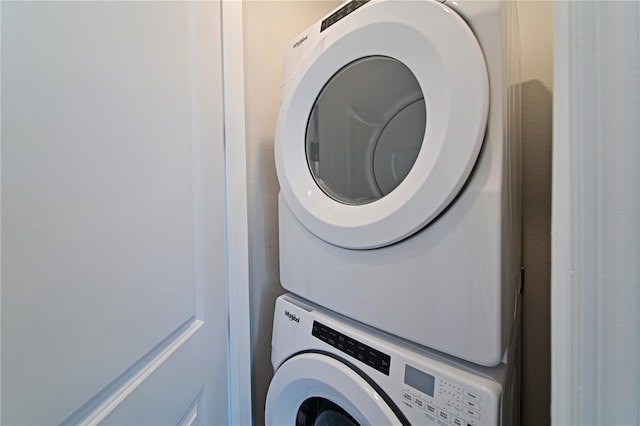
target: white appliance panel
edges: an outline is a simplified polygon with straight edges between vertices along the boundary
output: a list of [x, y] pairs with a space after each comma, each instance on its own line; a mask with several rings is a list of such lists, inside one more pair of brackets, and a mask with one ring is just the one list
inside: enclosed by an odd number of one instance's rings
[[[468, 178], [451, 203], [425, 226], [416, 228], [414, 219], [432, 210], [417, 197], [419, 176], [428, 175], [436, 163], [460, 177], [443, 158], [432, 155], [430, 164], [423, 155], [431, 142], [429, 129], [437, 129], [445, 121], [439, 111], [454, 98], [442, 88], [453, 82], [460, 85], [477, 75], [477, 68], [466, 69], [463, 75], [446, 72], [440, 75], [441, 87], [424, 85], [429, 79], [421, 72], [419, 62], [404, 61], [420, 83], [425, 102], [426, 130], [423, 147], [408, 175], [384, 197], [364, 205], [346, 205], [325, 194], [311, 176], [304, 151], [304, 138], [281, 132], [276, 137], [276, 161], [282, 190], [279, 199], [280, 264], [281, 282], [284, 288], [341, 314], [423, 345], [481, 365], [496, 366], [503, 359], [513, 328], [520, 285], [520, 189], [519, 82], [517, 18], [513, 2], [460, 1], [444, 5], [430, 1], [396, 2], [377, 0], [364, 5], [321, 33], [322, 20], [297, 38], [285, 52], [280, 129], [291, 110], [296, 110], [300, 126], [305, 127], [307, 115], [317, 95], [309, 81], [316, 80], [318, 92], [326, 80], [352, 58], [381, 52], [351, 37], [369, 22], [382, 4], [428, 4], [432, 14], [421, 21], [421, 25], [439, 28], [434, 22], [462, 22], [479, 44], [488, 70], [488, 114], [481, 147]], [[461, 38], [440, 39], [427, 32], [428, 36], [414, 39], [401, 38], [402, 44], [412, 43], [411, 56], [458, 49]], [[380, 28], [376, 40], [398, 60], [405, 50], [389, 42], [398, 22]], [[318, 216], [315, 207], [326, 206], [326, 217], [332, 231], [326, 235], [313, 224]], [[309, 205], [292, 195], [292, 185], [305, 185]], [[374, 179], [392, 181], [393, 169], [380, 167]], [[309, 105], [306, 109], [296, 93], [305, 83]], [[385, 138], [381, 136], [378, 149], [394, 155]], [[442, 13], [458, 17], [453, 21], [439, 21]], [[300, 70], [307, 70], [302, 83], [297, 80]], [[297, 171], [289, 173], [288, 160]], [[354, 237], [350, 245], [353, 230], [364, 238]], [[373, 217], [394, 219], [377, 221]]]
[[[409, 343], [336, 315], [292, 295], [286, 295], [279, 298], [276, 305], [272, 346], [272, 361], [275, 371], [274, 379], [267, 398], [267, 424], [285, 424], [305, 399], [321, 395], [337, 403], [356, 419], [370, 419], [384, 412], [390, 413], [386, 424], [471, 425], [500, 425], [503, 418], [511, 419], [512, 399], [518, 397], [518, 393], [502, 392], [510, 389], [514, 361], [492, 368], [480, 367]], [[347, 369], [351, 371], [348, 386], [343, 378]], [[377, 408], [366, 408], [372, 399], [377, 401]], [[325, 368], [325, 363], [334, 365], [335, 373]], [[290, 402], [287, 408], [278, 408], [284, 403], [279, 400]], [[343, 398], [348, 393], [352, 398]]]
[[[372, 1], [322, 33], [318, 33], [321, 24], [316, 24], [289, 46], [285, 52], [286, 74], [275, 138], [275, 160], [282, 194], [296, 217], [314, 235], [336, 246], [355, 249], [368, 249], [389, 245], [409, 236], [437, 217], [455, 197], [469, 176], [481, 147], [485, 132], [489, 103], [489, 88], [486, 64], [479, 44], [470, 28], [460, 16], [438, 2], [425, 0], [404, 2]], [[412, 169], [393, 191], [370, 203], [347, 203], [326, 192], [310, 172], [305, 146], [308, 124], [314, 104], [327, 85], [344, 67], [368, 57], [388, 57], [406, 66], [417, 81], [425, 101], [427, 118], [424, 139]], [[372, 102], [365, 102], [368, 97], [384, 102], [390, 99], [370, 93], [361, 101], [354, 100], [344, 114], [359, 116], [358, 123], [384, 130], [387, 121], [377, 123], [366, 114]], [[391, 78], [368, 91], [382, 93], [399, 83]], [[360, 81], [353, 79], [350, 97], [360, 93]], [[393, 97], [388, 108], [398, 110]], [[297, 52], [304, 45], [306, 56]], [[336, 160], [349, 165], [350, 161]]]

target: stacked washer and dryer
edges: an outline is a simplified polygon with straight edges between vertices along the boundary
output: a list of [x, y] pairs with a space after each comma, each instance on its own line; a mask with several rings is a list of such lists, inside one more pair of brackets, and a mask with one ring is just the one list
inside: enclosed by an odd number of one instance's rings
[[519, 423], [520, 296], [521, 290], [519, 41], [515, 1], [360, 0], [348, 1], [292, 41], [284, 53], [281, 103], [275, 138], [276, 167], [281, 188], [279, 196], [280, 269], [282, 286], [290, 292], [277, 300], [272, 345], [272, 361], [275, 371], [266, 400], [266, 424], [278, 425], [369, 424], [510, 425]]

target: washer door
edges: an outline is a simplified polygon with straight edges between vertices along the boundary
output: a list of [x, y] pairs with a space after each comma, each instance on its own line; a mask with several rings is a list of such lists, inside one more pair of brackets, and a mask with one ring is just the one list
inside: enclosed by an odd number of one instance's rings
[[469, 176], [481, 148], [487, 121], [489, 94], [487, 71], [480, 47], [470, 28], [454, 11], [435, 1], [394, 2], [382, 0], [369, 3], [322, 32], [316, 45], [302, 62], [282, 91], [282, 101], [276, 131], [276, 165], [282, 195], [296, 217], [308, 230], [329, 243], [346, 248], [363, 249], [382, 247], [406, 238], [432, 221], [456, 196]]
[[271, 383], [267, 395], [265, 417], [266, 425], [292, 425], [300, 426], [329, 424], [350, 426], [355, 425], [405, 425], [409, 424], [396, 406], [392, 408], [391, 403], [385, 402], [386, 395], [378, 390], [357, 372], [346, 364], [328, 355], [317, 353], [301, 353], [284, 362], [277, 370]]

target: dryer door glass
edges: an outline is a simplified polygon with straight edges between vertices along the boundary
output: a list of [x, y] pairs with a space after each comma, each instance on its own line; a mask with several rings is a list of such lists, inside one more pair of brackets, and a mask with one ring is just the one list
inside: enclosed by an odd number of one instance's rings
[[405, 179], [415, 162], [423, 143], [426, 125], [426, 111], [423, 93], [415, 76], [404, 64], [392, 58], [383, 56], [374, 56], [359, 59], [345, 66], [334, 75], [323, 88], [315, 102], [307, 124], [306, 139], [306, 152], [309, 168], [317, 184], [327, 195], [340, 202], [353, 205], [370, 203], [383, 197], [392, 191]]

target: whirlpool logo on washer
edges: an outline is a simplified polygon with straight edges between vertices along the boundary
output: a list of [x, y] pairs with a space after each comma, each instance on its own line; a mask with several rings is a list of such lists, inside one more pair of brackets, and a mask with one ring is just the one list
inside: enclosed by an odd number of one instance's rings
[[285, 310], [285, 316], [289, 318], [289, 321], [292, 321], [298, 323], [300, 322], [300, 318], [294, 314], [290, 313], [289, 311]]
[[296, 42], [294, 43], [293, 47], [294, 49], [297, 48], [304, 42], [308, 39], [308, 34], [306, 35]]

